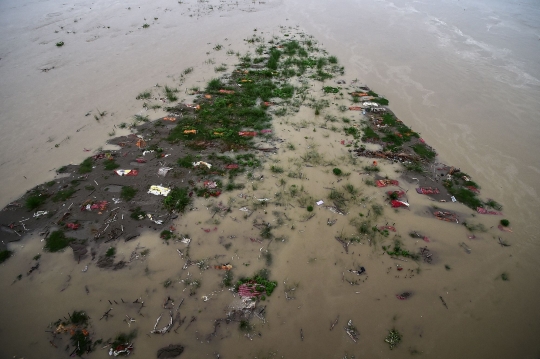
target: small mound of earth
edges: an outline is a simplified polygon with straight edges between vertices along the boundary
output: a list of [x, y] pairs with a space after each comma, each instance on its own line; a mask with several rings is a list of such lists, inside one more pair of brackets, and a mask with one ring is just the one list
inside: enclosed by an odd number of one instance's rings
[[72, 248], [74, 255], [75, 259], [80, 259], [85, 255], [89, 252], [88, 251], [85, 244], [79, 243], [71, 243], [70, 246]]
[[102, 256], [98, 259], [97, 264], [97, 266], [100, 268], [110, 269], [117, 270], [121, 269], [126, 266], [126, 262], [124, 261], [120, 261], [116, 263], [114, 263], [114, 257]]
[[157, 358], [160, 359], [174, 358], [177, 357], [183, 353], [184, 349], [185, 348], [181, 345], [176, 345], [170, 344], [169, 346], [165, 347], [162, 348], [157, 351]]

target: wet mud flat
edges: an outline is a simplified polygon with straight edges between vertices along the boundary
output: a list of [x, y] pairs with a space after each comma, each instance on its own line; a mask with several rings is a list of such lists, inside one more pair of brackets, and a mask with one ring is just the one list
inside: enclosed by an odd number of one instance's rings
[[[65, 265], [77, 268], [77, 295], [72, 293], [71, 274], [59, 288], [59, 296], [66, 292], [65, 315], [37, 325], [48, 329], [42, 339], [48, 350], [64, 350], [67, 355], [88, 356], [92, 351], [108, 350], [113, 355], [136, 353], [164, 358], [188, 354], [220, 357], [220, 353], [250, 355], [254, 349], [241, 343], [259, 341], [268, 358], [276, 355], [283, 340], [285, 354], [294, 355], [298, 342], [318, 341], [351, 353], [364, 334], [390, 349], [422, 352], [417, 333], [404, 321], [367, 333], [367, 322], [361, 322], [348, 294], [335, 297], [330, 293], [349, 293], [356, 300], [368, 287], [374, 292], [360, 300], [368, 309], [370, 300], [420, 302], [427, 298], [418, 280], [424, 267], [451, 269], [444, 259], [447, 238], [425, 223], [441, 221], [440, 228], [458, 233], [464, 240], [454, 243], [464, 255], [472, 253], [470, 242], [481, 232], [493, 246], [507, 247], [510, 231], [497, 201], [479, 199], [480, 186], [459, 169], [436, 162], [436, 152], [389, 109], [387, 100], [345, 73], [345, 69], [307, 34], [283, 26], [280, 36], [266, 39], [257, 35], [246, 38], [252, 52], [238, 56], [233, 72], [217, 76], [204, 87], [186, 89], [191, 102], [175, 103], [179, 89], [164, 87], [168, 115], [155, 120], [139, 115], [132, 126], [132, 134], [110, 140], [118, 149], [92, 153], [81, 165], [58, 168], [58, 178], [35, 188], [0, 212], [3, 253], [11, 253], [9, 242], [25, 241], [25, 236], [40, 237], [45, 243], [43, 253], [28, 258], [26, 275], [14, 275], [13, 286], [31, 285], [30, 278], [43, 275], [55, 256], [73, 252], [72, 262]], [[109, 293], [93, 289], [115, 271], [116, 290]], [[82, 296], [100, 303], [74, 308], [73, 297]], [[128, 270], [135, 274], [142, 288], [127, 287]], [[442, 294], [428, 293], [448, 311], [450, 307]], [[295, 316], [290, 302], [309, 309]], [[399, 345], [405, 333], [413, 341], [406, 349]], [[390, 281], [391, 277], [410, 280], [410, 285]], [[322, 308], [323, 319], [314, 317], [315, 308]], [[325, 333], [311, 329], [323, 321]], [[81, 273], [88, 273], [95, 279], [82, 279]], [[318, 284], [309, 285], [316, 277]]]

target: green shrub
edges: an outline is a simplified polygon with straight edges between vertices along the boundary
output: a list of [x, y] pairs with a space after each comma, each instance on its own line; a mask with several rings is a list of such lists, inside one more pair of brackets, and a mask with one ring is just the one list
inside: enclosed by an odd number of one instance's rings
[[90, 173], [92, 170], [93, 161], [92, 157], [89, 157], [83, 161], [79, 166], [79, 173], [83, 174], [88, 173]]
[[106, 252], [105, 256], [108, 257], [114, 257], [116, 253], [116, 248], [114, 247], [110, 247]]
[[195, 158], [193, 155], [189, 154], [184, 157], [180, 158], [179, 158], [177, 162], [180, 167], [187, 168], [192, 168], [193, 166], [193, 162], [195, 162]]
[[62, 201], [62, 202], [70, 198], [76, 191], [76, 190], [72, 188], [69, 188], [65, 190], [61, 190], [56, 193], [52, 199], [55, 202]]
[[128, 201], [132, 200], [138, 191], [138, 190], [130, 186], [123, 186], [120, 195], [120, 197], [126, 201]]
[[44, 194], [40, 192], [35, 192], [35, 194], [33, 194], [26, 199], [25, 204], [26, 208], [29, 210], [33, 210], [45, 203], [47, 196]]
[[12, 256], [13, 252], [8, 250], [3, 250], [1, 251], [0, 252], [0, 264], [4, 262]]
[[342, 170], [338, 168], [334, 168], [333, 171], [333, 172], [336, 176], [340, 176], [342, 174]]
[[60, 230], [52, 232], [46, 239], [45, 242], [45, 250], [49, 252], [57, 252], [67, 247], [74, 239], [66, 237], [63, 231]]
[[137, 100], [144, 99], [150, 99], [151, 97], [151, 92], [149, 91], [146, 91], [139, 93], [137, 97], [136, 98]]
[[416, 144], [412, 146], [412, 149], [420, 156], [427, 159], [432, 159], [436, 157], [436, 152], [435, 152], [429, 148], [424, 144]]
[[187, 188], [182, 188], [174, 187], [163, 201], [164, 206], [167, 210], [171, 211], [175, 210], [179, 212], [184, 212], [186, 208], [190, 203], [191, 199], [188, 194], [189, 192]]
[[505, 219], [501, 219], [503, 220], [500, 220], [500, 224], [505, 227], [508, 227], [510, 223], [509, 220]]
[[140, 207], [136, 207], [132, 212], [130, 216], [132, 219], [139, 220], [144, 219], [145, 216], [146, 218], [146, 213], [140, 209], [142, 208]]
[[283, 173], [284, 171], [282, 167], [273, 165], [272, 164], [271, 168], [270, 168], [273, 173]]
[[168, 240], [172, 238], [173, 234], [170, 230], [163, 230], [160, 234], [160, 238], [165, 239], [163, 240]]
[[308, 207], [307, 205], [307, 210], [308, 212], [312, 212], [314, 209], [315, 208], [311, 205], [309, 205]]
[[120, 167], [119, 163], [118, 165], [114, 160], [108, 160], [104, 162], [104, 166], [105, 170], [114, 170]]

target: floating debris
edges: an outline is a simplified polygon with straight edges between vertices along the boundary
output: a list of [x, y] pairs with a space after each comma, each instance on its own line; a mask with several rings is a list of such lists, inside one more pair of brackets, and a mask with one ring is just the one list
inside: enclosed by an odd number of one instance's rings
[[149, 190], [148, 193], [156, 195], [158, 195], [166, 196], [170, 193], [171, 189], [169, 188], [164, 187], [156, 185], [152, 185]]
[[352, 320], [349, 320], [346, 327], [344, 327], [344, 328], [346, 332], [349, 336], [355, 343], [358, 341], [359, 337], [359, 333], [356, 327], [352, 324]]

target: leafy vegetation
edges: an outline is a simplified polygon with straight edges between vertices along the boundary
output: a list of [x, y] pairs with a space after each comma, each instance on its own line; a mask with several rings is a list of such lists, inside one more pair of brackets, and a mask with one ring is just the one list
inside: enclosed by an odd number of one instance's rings
[[137, 194], [138, 190], [130, 186], [123, 186], [121, 190], [120, 197], [126, 201], [128, 201], [132, 200], [135, 196]]
[[79, 166], [79, 170], [78, 168], [79, 173], [83, 174], [90, 173], [92, 170], [93, 161], [92, 157], [87, 157]]
[[64, 232], [60, 230], [51, 233], [45, 240], [45, 250], [49, 252], [57, 252], [67, 247], [71, 241], [72, 242], [75, 239], [66, 237]]
[[142, 211], [141, 208], [142, 207], [136, 207], [132, 212], [130, 216], [132, 219], [139, 220], [144, 219], [146, 216], [146, 212]]
[[191, 199], [188, 194], [188, 188], [182, 188], [174, 187], [170, 192], [164, 199], [163, 202], [164, 207], [168, 210], [171, 211], [175, 210], [179, 212], [184, 212], [186, 208], [190, 203]]
[[13, 252], [9, 250], [5, 249], [7, 250], [4, 250], [0, 251], [0, 264], [4, 262], [8, 259], [13, 255]]
[[260, 292], [265, 292], [267, 296], [270, 296], [278, 285], [277, 281], [269, 281], [269, 271], [266, 269], [262, 269], [252, 277], [245, 278], [245, 277], [238, 280], [235, 286], [235, 291], [238, 291], [239, 286], [245, 283], [255, 283], [255, 289]]
[[424, 144], [416, 144], [410, 147], [420, 156], [427, 159], [434, 159], [436, 156], [436, 152], [429, 148]]
[[121, 166], [117, 163], [112, 159], [113, 160], [107, 160], [104, 162], [104, 166], [105, 170], [114, 170], [120, 167]]
[[67, 189], [58, 191], [53, 197], [52, 200], [55, 202], [62, 201], [62, 202], [70, 198], [76, 191], [74, 188], [69, 188]]
[[47, 196], [46, 194], [36, 190], [37, 191], [33, 191], [31, 195], [26, 199], [25, 204], [26, 208], [29, 210], [33, 210], [37, 208], [46, 202]]

